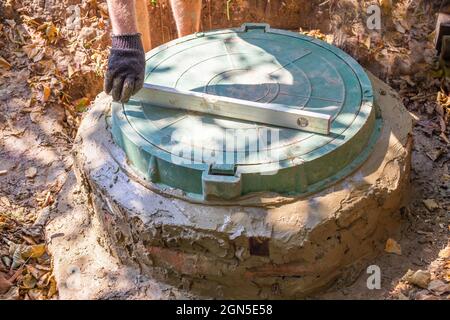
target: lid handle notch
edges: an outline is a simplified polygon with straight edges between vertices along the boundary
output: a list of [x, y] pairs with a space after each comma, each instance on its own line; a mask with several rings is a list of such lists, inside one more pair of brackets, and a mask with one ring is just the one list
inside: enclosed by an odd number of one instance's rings
[[268, 32], [270, 29], [270, 25], [266, 23], [244, 23], [243, 25], [242, 23], [241, 30], [244, 32], [246, 32], [250, 30], [256, 30], [261, 29], [265, 31], [263, 32]]

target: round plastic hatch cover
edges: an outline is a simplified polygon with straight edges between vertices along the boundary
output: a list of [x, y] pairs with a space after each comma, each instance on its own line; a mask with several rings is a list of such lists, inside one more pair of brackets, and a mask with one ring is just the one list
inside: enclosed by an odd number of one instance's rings
[[175, 40], [154, 49], [146, 54], [146, 83], [264, 103], [283, 104], [304, 110], [326, 114], [332, 117], [330, 134], [326, 135], [206, 114], [153, 106], [151, 99], [132, 99], [126, 104], [112, 103], [112, 131], [115, 141], [122, 147], [131, 163], [140, 176], [159, 186], [179, 189], [188, 197], [195, 199], [229, 199], [254, 192], [275, 192], [289, 195], [304, 194], [318, 191], [344, 177], [362, 163], [369, 154], [379, 132], [381, 120], [376, 117], [371, 83], [361, 66], [343, 51], [322, 41], [292, 32], [274, 29], [265, 24], [244, 24], [241, 28], [220, 30], [196, 34]]

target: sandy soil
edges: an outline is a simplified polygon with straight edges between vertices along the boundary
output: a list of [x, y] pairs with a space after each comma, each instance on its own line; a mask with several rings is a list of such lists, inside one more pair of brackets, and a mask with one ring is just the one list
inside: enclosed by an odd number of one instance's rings
[[[0, 41], [5, 44], [0, 49], [0, 254], [0, 298], [41, 299], [56, 298], [49, 281], [33, 285], [28, 282], [32, 276], [38, 282], [44, 273], [33, 274], [26, 265], [51, 269], [51, 257], [45, 256], [25, 261], [21, 267], [12, 268], [11, 241], [17, 244], [35, 245], [43, 242], [41, 223], [72, 168], [70, 153], [72, 141], [81, 117], [91, 100], [101, 90], [102, 76], [109, 41], [107, 15], [103, 1], [75, 1], [6, 0], [0, 4]], [[320, 299], [448, 299], [450, 292], [418, 288], [402, 278], [408, 270], [427, 270], [434, 280], [438, 279], [448, 286], [450, 279], [449, 217], [450, 207], [450, 165], [448, 121], [447, 83], [438, 67], [432, 42], [437, 7], [426, 1], [397, 1], [396, 7], [384, 8], [382, 32], [368, 32], [364, 26], [366, 1], [330, 1], [319, 10], [333, 17], [327, 28], [311, 32], [305, 29], [316, 26], [298, 24], [306, 32], [340, 46], [358, 59], [367, 68], [398, 90], [407, 108], [415, 117], [411, 203], [401, 211], [404, 221], [401, 234], [395, 240], [401, 246], [401, 254], [385, 253], [373, 262], [382, 269], [382, 289], [369, 291], [366, 286], [367, 274], [354, 274], [354, 284], [344, 287], [339, 282], [326, 293], [313, 297]], [[238, 17], [244, 7], [234, 6], [230, 9], [232, 16]], [[150, 9], [169, 12], [162, 4]], [[81, 12], [79, 22], [73, 13]], [[212, 8], [202, 19], [209, 19]], [[216, 12], [224, 2], [218, 1]], [[214, 19], [225, 19], [217, 13]]]

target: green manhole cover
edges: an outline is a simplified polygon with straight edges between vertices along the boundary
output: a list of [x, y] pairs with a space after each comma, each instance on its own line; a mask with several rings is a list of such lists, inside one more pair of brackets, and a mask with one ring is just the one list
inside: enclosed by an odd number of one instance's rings
[[151, 96], [144, 100], [136, 98], [125, 104], [113, 103], [112, 124], [114, 139], [123, 149], [134, 168], [142, 177], [162, 186], [180, 189], [190, 198], [219, 198], [228, 199], [254, 192], [268, 191], [291, 195], [315, 192], [346, 176], [367, 158], [380, 130], [381, 120], [376, 118], [371, 84], [365, 72], [355, 60], [339, 49], [319, 40], [295, 33], [274, 29], [264, 24], [246, 24], [238, 29], [229, 29], [200, 33], [172, 41], [147, 53], [146, 83], [173, 88], [270, 104], [280, 104], [331, 116], [330, 134], [319, 134], [208, 114], [166, 108], [153, 105]]

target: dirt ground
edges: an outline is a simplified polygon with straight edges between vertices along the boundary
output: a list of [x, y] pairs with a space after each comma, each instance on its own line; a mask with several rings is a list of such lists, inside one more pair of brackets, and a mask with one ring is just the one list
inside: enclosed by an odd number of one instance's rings
[[[70, 150], [79, 123], [90, 102], [102, 88], [102, 76], [108, 52], [109, 38], [108, 16], [104, 0], [4, 0], [0, 5], [0, 299], [58, 299], [56, 284], [52, 274], [52, 257], [46, 252], [42, 225], [50, 208], [72, 169]], [[310, 8], [316, 12], [316, 17], [328, 17], [326, 25], [316, 25], [309, 21], [297, 21], [293, 18], [298, 7], [290, 7], [293, 2], [270, 1], [269, 7], [264, 1], [230, 1], [204, 1], [203, 28], [241, 25], [241, 20], [266, 18], [271, 22], [287, 11], [292, 13], [285, 27], [282, 22], [277, 26], [303, 32], [335, 44], [350, 53], [363, 65], [398, 91], [405, 105], [415, 119], [410, 204], [401, 210], [403, 221], [401, 233], [387, 245], [386, 252], [372, 263], [380, 267], [382, 274], [381, 290], [368, 290], [366, 284], [368, 275], [364, 272], [352, 275], [355, 281], [350, 287], [339, 282], [327, 292], [313, 297], [319, 299], [450, 299], [450, 248], [449, 244], [450, 188], [449, 120], [450, 114], [449, 86], [435, 56], [433, 34], [439, 1], [402, 0], [394, 1], [379, 1], [383, 6], [382, 27], [381, 31], [369, 31], [365, 26], [367, 6], [378, 1], [308, 1]], [[166, 1], [152, 1], [149, 5], [151, 15], [159, 14], [161, 30], [173, 25]], [[408, 270], [423, 270], [427, 285], [418, 286], [411, 276], [404, 277]], [[169, 32], [165, 41], [174, 36]]]

